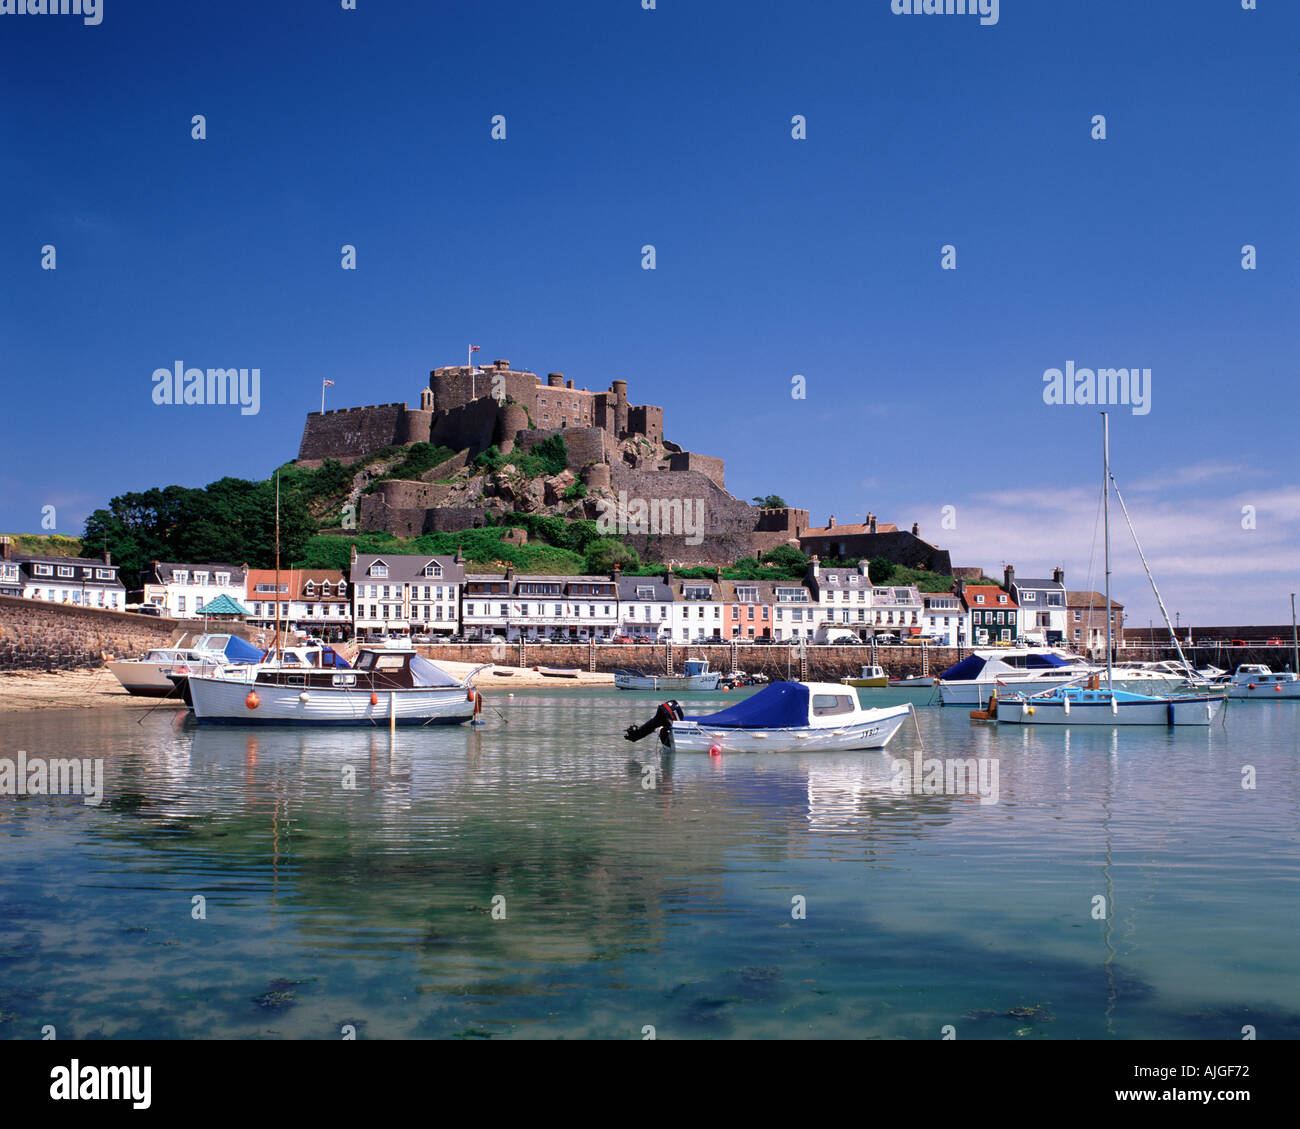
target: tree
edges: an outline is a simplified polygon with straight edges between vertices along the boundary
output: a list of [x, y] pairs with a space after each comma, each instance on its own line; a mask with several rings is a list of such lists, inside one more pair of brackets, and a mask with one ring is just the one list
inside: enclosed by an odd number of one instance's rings
[[808, 563], [808, 557], [794, 546], [780, 545], [765, 554], [763, 563], [765, 567], [782, 570], [792, 579], [801, 578], [805, 575]]
[[587, 545], [585, 551], [586, 566], [589, 574], [596, 575], [603, 575], [611, 572], [616, 564], [624, 571], [632, 572], [640, 567], [640, 557], [635, 549], [613, 538], [598, 538]]
[[896, 564], [883, 557], [871, 558], [868, 564], [869, 577], [873, 583], [882, 584], [887, 583], [896, 571]]
[[754, 505], [761, 508], [788, 508], [787, 502], [779, 495], [770, 494], [766, 496], [757, 496], [752, 499]]

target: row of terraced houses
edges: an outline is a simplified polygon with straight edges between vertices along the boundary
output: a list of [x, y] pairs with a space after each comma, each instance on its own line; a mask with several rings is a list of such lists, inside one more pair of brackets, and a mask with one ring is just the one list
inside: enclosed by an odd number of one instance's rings
[[[195, 619], [236, 609], [253, 626], [269, 627], [276, 623], [326, 638], [393, 635], [473, 639], [680, 642], [720, 641], [823, 642], [873, 641], [883, 643], [926, 640], [949, 647], [1041, 642], [1094, 650], [1105, 636], [1104, 599], [1098, 593], [1067, 591], [1061, 569], [1049, 579], [1020, 579], [1009, 566], [1002, 585], [955, 581], [951, 592], [923, 593], [914, 585], [873, 584], [865, 560], [855, 568], [823, 567], [815, 556], [801, 581], [724, 580], [719, 569], [703, 580], [676, 576], [670, 567], [654, 576], [489, 574], [468, 572], [460, 556], [355, 554], [348, 570], [255, 569], [242, 564], [155, 562], [140, 594], [142, 604], [169, 618]], [[0, 594], [111, 609], [125, 609], [127, 596], [111, 558], [60, 558], [10, 553], [8, 541], [0, 538]], [[1115, 636], [1121, 639], [1122, 606], [1112, 602]]]

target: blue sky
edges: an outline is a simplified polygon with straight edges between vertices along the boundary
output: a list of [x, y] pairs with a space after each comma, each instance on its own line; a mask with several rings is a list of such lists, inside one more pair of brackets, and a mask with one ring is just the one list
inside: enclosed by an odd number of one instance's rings
[[[431, 367], [463, 361], [467, 342], [539, 373], [558, 370], [588, 388], [627, 378], [633, 402], [662, 403], [670, 439], [727, 460], [727, 486], [740, 497], [776, 492], [825, 519], [915, 521], [958, 562], [1040, 576], [1063, 564], [1071, 587], [1087, 580], [1099, 482], [1100, 422], [1093, 408], [1044, 404], [1042, 373], [1065, 365], [1151, 368], [1151, 412], [1112, 416], [1113, 462], [1170, 607], [1187, 622], [1283, 621], [1300, 578], [1300, 487], [1296, 474], [1298, 4], [1269, 0], [1246, 12], [1237, 0], [1003, 0], [995, 27], [964, 16], [893, 16], [888, 0], [659, 2], [470, 3], [160, 3], [106, 0], [98, 27], [71, 16], [0, 15], [0, 150], [5, 166], [0, 213], [0, 358], [6, 395], [0, 529], [38, 532], [45, 504], [67, 534], [115, 493], [174, 482], [198, 486], [226, 474], [258, 478], [296, 453], [304, 416], [330, 378], [329, 407], [417, 399]], [[261, 410], [153, 404], [151, 373], [175, 363], [261, 368]], [[1129, 544], [1116, 535], [1116, 594], [1139, 623], [1155, 613]], [[342, 244], [356, 245], [358, 270], [340, 270]], [[1258, 270], [1240, 269], [1245, 243], [1258, 247]], [[957, 247], [957, 271], [939, 269], [944, 244]], [[192, 115], [206, 115], [208, 139], [191, 140]], [[1107, 115], [1107, 140], [1091, 139], [1093, 114]], [[506, 140], [490, 139], [492, 115], [506, 115]], [[656, 246], [657, 270], [641, 270], [642, 245]], [[57, 270], [41, 270], [43, 245], [56, 246]], [[806, 376], [806, 400], [791, 399], [792, 375]], [[807, 117], [807, 140], [791, 138], [793, 115]]]

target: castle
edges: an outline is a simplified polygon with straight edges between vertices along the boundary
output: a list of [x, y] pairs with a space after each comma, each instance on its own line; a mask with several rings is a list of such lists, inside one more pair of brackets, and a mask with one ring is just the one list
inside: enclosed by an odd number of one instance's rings
[[404, 536], [484, 525], [496, 509], [560, 505], [560, 496], [540, 483], [530, 494], [491, 494], [511, 488], [435, 481], [465, 467], [478, 454], [494, 446], [503, 455], [526, 450], [556, 434], [564, 438], [571, 477], [587, 486], [588, 501], [571, 506], [568, 516], [591, 516], [596, 498], [622, 494], [649, 502], [699, 498], [706, 513], [702, 544], [677, 534], [627, 535], [622, 538], [649, 559], [672, 560], [682, 564], [723, 564], [786, 544], [796, 545], [809, 524], [806, 509], [757, 509], [726, 493], [724, 460], [684, 450], [663, 438], [663, 408], [628, 403], [627, 381], [615, 379], [604, 393], [578, 389], [560, 373], [549, 373], [544, 383], [534, 372], [513, 369], [507, 359], [485, 366], [448, 366], [432, 370], [418, 410], [396, 403], [308, 414], [300, 446], [299, 462], [310, 467], [332, 458], [348, 465], [386, 447], [426, 442], [458, 452], [455, 458], [414, 481], [385, 480], [360, 498], [359, 528], [382, 529]]

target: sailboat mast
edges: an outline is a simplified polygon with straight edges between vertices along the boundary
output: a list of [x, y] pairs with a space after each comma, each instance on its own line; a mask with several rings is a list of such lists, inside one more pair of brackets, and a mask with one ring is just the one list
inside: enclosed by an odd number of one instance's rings
[[1293, 628], [1293, 670], [1300, 675], [1300, 637], [1297, 633], [1296, 606], [1296, 594], [1292, 592], [1291, 597]]
[[279, 584], [280, 570], [280, 506], [279, 475], [277, 471], [275, 483], [276, 488], [275, 495], [275, 640], [275, 650], [278, 661], [280, 657], [280, 621], [279, 602], [280, 588]]
[[1109, 428], [1108, 413], [1102, 411], [1103, 421], [1104, 498], [1105, 571], [1106, 656], [1107, 670], [1107, 688], [1112, 690], [1112, 622], [1111, 613], [1110, 580], [1109, 493]]

